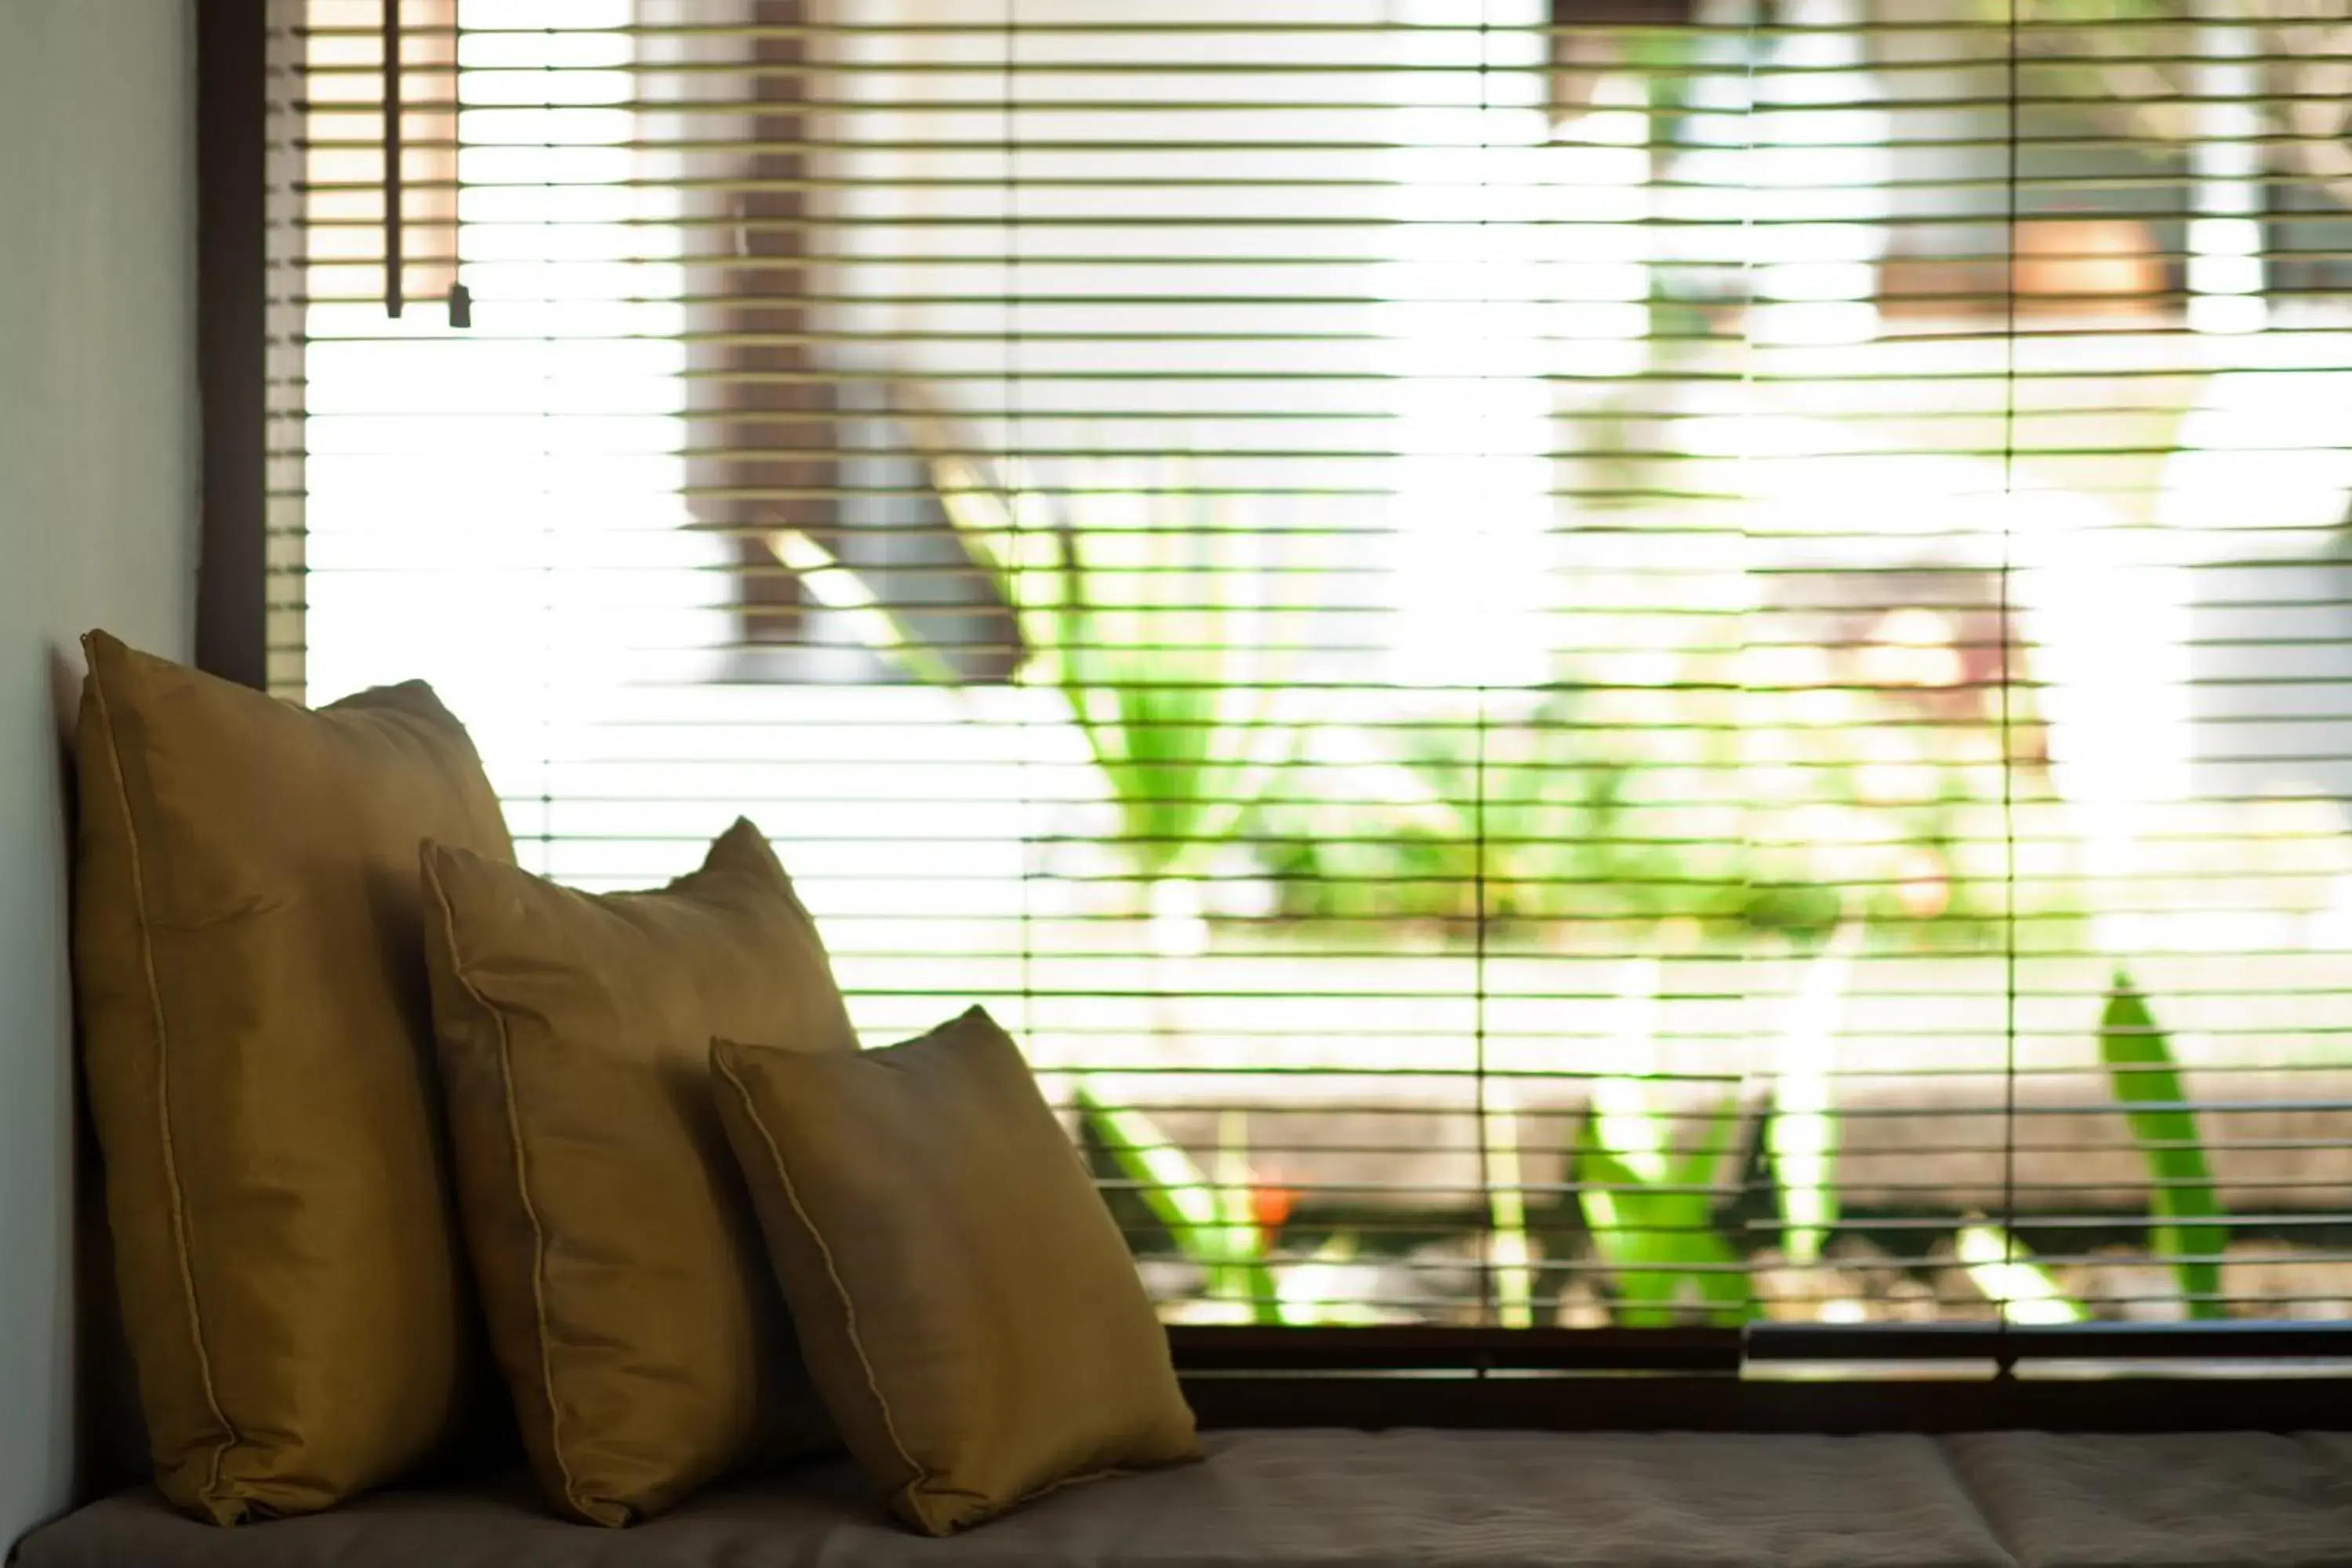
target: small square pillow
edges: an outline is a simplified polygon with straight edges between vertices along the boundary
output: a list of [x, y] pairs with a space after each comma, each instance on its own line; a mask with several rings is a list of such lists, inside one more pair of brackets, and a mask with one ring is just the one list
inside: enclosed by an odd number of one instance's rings
[[418, 846], [429, 836], [466, 847], [488, 865], [511, 855], [499, 804], [466, 731], [421, 682], [368, 690], [313, 711], [149, 655], [93, 631], [78, 732], [79, 822], [75, 906], [75, 979], [87, 1082], [103, 1161], [120, 1299], [159, 1488], [176, 1507], [216, 1524], [321, 1510], [405, 1472], [465, 1436], [497, 1390], [479, 1338], [447, 1183], [425, 957]]
[[831, 1446], [833, 1430], [794, 1352], [790, 1325], [714, 1105], [706, 1058], [713, 1034], [762, 1031], [813, 1052], [854, 1053], [856, 1042], [815, 927], [760, 830], [741, 820], [713, 844], [701, 868], [658, 890], [593, 896], [446, 845], [425, 850], [426, 884], [435, 907], [427, 942], [461, 1211], [498, 1357], [512, 1394], [527, 1451], [551, 1502], [581, 1521], [619, 1526], [663, 1510], [710, 1479], [751, 1462]]
[[710, 1053], [722, 1119], [750, 1182], [775, 1268], [793, 1306], [809, 1368], [850, 1449], [907, 1524], [942, 1536], [1070, 1481], [1198, 1458], [1193, 1419], [1171, 1370], [1168, 1342], [1118, 1229], [1013, 1041], [978, 1008], [919, 1038], [860, 1055], [824, 1055], [715, 1040]]

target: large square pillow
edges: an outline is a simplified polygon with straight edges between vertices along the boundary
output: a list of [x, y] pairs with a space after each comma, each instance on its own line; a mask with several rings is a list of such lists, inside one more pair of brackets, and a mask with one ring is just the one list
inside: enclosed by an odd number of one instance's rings
[[939, 1536], [990, 1518], [1040, 1492], [1083, 1479], [1197, 1458], [1194, 1422], [1171, 1369], [1168, 1342], [1118, 1229], [1013, 1042], [982, 1010], [975, 1009], [924, 1037], [866, 1054], [824, 1054], [717, 1040], [710, 1056], [727, 1131], [751, 1183], [772, 1258], [793, 1309], [809, 1368], [850, 1449], [905, 1523]]
[[796, 1356], [791, 1329], [713, 1103], [707, 1057], [714, 1035], [757, 1033], [821, 1053], [854, 1053], [856, 1042], [815, 928], [765, 838], [740, 821], [712, 845], [701, 868], [658, 890], [592, 896], [456, 847], [433, 847], [425, 858], [436, 910], [430, 945], [435, 1002], [466, 1236], [527, 1449], [551, 1501], [580, 1521], [618, 1526], [662, 1510], [709, 1479], [750, 1463], [831, 1445], [831, 1427]]
[[78, 733], [79, 801], [74, 957], [87, 1079], [102, 1158], [121, 1306], [159, 1487], [181, 1509], [218, 1523], [322, 1509], [410, 1469], [460, 1435], [489, 1375], [481, 1359], [447, 1186], [422, 933], [418, 846], [427, 837], [463, 846], [488, 865], [511, 853], [498, 802], [465, 731], [422, 683], [382, 688], [312, 711], [156, 658], [93, 631]]

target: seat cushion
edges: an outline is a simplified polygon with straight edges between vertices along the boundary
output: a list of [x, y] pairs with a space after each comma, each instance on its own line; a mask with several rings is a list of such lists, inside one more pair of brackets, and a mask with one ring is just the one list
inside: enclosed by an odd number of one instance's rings
[[1772, 1437], [1297, 1430], [1209, 1433], [1207, 1463], [1153, 1472], [1110, 1486], [1066, 1489], [998, 1521], [942, 1542], [916, 1537], [890, 1525], [851, 1468], [814, 1466], [761, 1486], [712, 1489], [625, 1535], [583, 1531], [550, 1518], [525, 1487], [374, 1496], [334, 1515], [268, 1525], [229, 1542], [185, 1524], [141, 1493], [104, 1501], [28, 1539], [18, 1568], [776, 1568], [820, 1563], [845, 1568], [1739, 1568], [1798, 1562], [1820, 1568], [2005, 1568], [2014, 1561], [1988, 1530], [1934, 1441], [1921, 1437]]
[[2097, 1568], [2142, 1563], [2197, 1563], [2202, 1568], [2318, 1568], [2352, 1563], [2352, 1447], [2331, 1436], [2048, 1436], [2020, 1432], [1926, 1437], [1293, 1430], [1208, 1433], [1209, 1462], [1055, 1494], [1003, 1520], [942, 1542], [893, 1528], [847, 1465], [813, 1465], [757, 1487], [714, 1489], [626, 1534], [583, 1530], [548, 1516], [526, 1482], [372, 1496], [337, 1513], [265, 1525], [227, 1536], [177, 1518], [143, 1489], [96, 1504], [26, 1539], [16, 1568]]
[[851, 1449], [899, 1517], [914, 1528], [940, 1536], [993, 1516], [1038, 1493], [1076, 1480], [1197, 1458], [1194, 1423], [1171, 1368], [1168, 1342], [1122, 1237], [1013, 1041], [978, 1007], [923, 1037], [868, 1053], [813, 1053], [717, 1041], [710, 1053], [721, 1116], [747, 1178], [815, 1382]]
[[2111, 1568], [2229, 1568], [2235, 1564], [2352, 1563], [2352, 1434], [2168, 1434], [2128, 1436], [2084, 1434], [1986, 1433], [1954, 1436], [1943, 1443], [1957, 1475], [2021, 1563]]
[[314, 711], [142, 653], [93, 632], [78, 736], [79, 801], [74, 963], [88, 1086], [101, 1152], [122, 1311], [159, 1486], [174, 1503], [215, 1523], [321, 1509], [406, 1472], [471, 1422], [473, 1395], [494, 1386], [478, 1343], [450, 1200], [433, 1053], [417, 855], [427, 837], [460, 845], [489, 863], [511, 854], [499, 805], [466, 732], [422, 683], [367, 691]]
[[616, 1526], [659, 1511], [709, 1479], [740, 1465], [833, 1443], [831, 1428], [804, 1371], [710, 1091], [708, 1056], [714, 1034], [757, 1035], [813, 1051], [854, 1052], [856, 1042], [816, 930], [763, 836], [740, 821], [711, 846], [702, 868], [658, 890], [591, 896], [459, 849], [436, 846], [426, 860], [437, 912], [429, 946], [464, 1224], [496, 1347], [529, 1452], [552, 1502], [583, 1521]]

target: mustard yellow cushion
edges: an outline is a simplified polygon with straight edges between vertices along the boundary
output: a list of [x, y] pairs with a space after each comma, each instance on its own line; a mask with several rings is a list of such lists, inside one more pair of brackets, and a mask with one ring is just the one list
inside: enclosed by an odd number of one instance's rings
[[514, 1400], [526, 1446], [551, 1501], [579, 1520], [614, 1526], [658, 1512], [712, 1478], [746, 1463], [830, 1444], [831, 1429], [799, 1363], [784, 1308], [761, 1251], [755, 1220], [717, 1118], [706, 1060], [713, 1034], [761, 1031], [816, 1051], [854, 1052], [856, 1042], [816, 931], [767, 841], [740, 821], [713, 845], [702, 868], [659, 890], [591, 896], [454, 847], [428, 848], [425, 873], [437, 905], [430, 962], [463, 1216], [496, 1351]]
[[368, 691], [313, 711], [152, 657], [92, 632], [78, 737], [80, 809], [74, 954], [87, 1077], [103, 1161], [121, 1299], [160, 1489], [179, 1508], [217, 1523], [322, 1509], [411, 1468], [453, 1436], [489, 1373], [478, 1357], [443, 1157], [415, 857], [427, 836], [467, 846], [488, 860], [510, 854], [499, 805], [465, 731], [421, 683]]
[[902, 1521], [940, 1536], [993, 1516], [1042, 1491], [1088, 1477], [1197, 1458], [1194, 1422], [1171, 1370], [1167, 1341], [1119, 1234], [1012, 1040], [977, 1008], [920, 1038], [860, 1055], [826, 1055], [716, 1040], [710, 1060], [729, 1138], [750, 1180], [773, 1264], [795, 1314], [808, 1366], [849, 1447]]

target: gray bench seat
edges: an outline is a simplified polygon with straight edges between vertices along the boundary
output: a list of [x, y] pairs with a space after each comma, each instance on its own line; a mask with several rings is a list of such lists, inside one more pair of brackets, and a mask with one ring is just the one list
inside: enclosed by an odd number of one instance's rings
[[944, 1542], [916, 1538], [887, 1524], [852, 1469], [837, 1463], [705, 1492], [666, 1517], [622, 1532], [573, 1525], [549, 1517], [520, 1476], [456, 1489], [386, 1491], [332, 1514], [225, 1531], [180, 1519], [144, 1489], [105, 1500], [36, 1532], [21, 1545], [20, 1568], [1436, 1568], [1807, 1564], [1813, 1568], [2052, 1568], [2352, 1564], [2352, 1436], [2331, 1435], [2057, 1436], [2026, 1433], [1825, 1436], [1288, 1430], [1211, 1433], [1207, 1464], [1058, 1492], [1001, 1521]]

